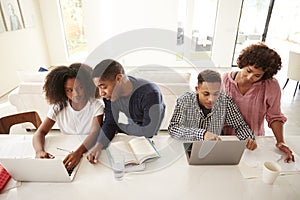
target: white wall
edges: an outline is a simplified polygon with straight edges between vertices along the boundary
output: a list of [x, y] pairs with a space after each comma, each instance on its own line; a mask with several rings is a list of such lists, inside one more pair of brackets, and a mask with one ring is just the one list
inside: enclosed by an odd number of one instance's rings
[[[165, 54], [165, 52], [160, 51], [156, 51], [156, 54], [146, 54], [150, 51], [143, 51], [144, 45], [149, 44], [148, 47], [152, 48], [161, 45], [156, 43], [163, 37], [155, 37], [155, 30], [153, 35], [148, 33], [152, 31], [139, 31], [145, 33], [140, 35], [133, 31], [140, 29], [156, 29], [159, 31], [163, 29], [171, 32], [172, 41], [176, 45], [176, 39], [178, 12], [178, 1], [176, 0], [122, 0], [84, 0], [85, 26], [85, 30], [87, 37], [89, 52], [99, 55], [99, 59], [103, 55], [100, 51], [99, 54], [95, 53], [95, 49], [100, 46], [115, 39], [116, 40], [121, 41], [110, 48], [106, 52], [110, 58], [120, 58], [120, 62], [125, 66], [135, 66], [143, 64], [156, 63], [162, 64], [167, 63], [174, 66], [183, 64], [181, 60], [177, 61], [175, 54]], [[123, 40], [117, 37], [126, 35], [127, 39]], [[128, 45], [140, 49], [128, 49]], [[151, 44], [146, 40], [150, 38], [154, 42]], [[128, 44], [128, 40], [130, 40], [132, 44]], [[137, 34], [135, 38], [131, 36]], [[116, 53], [116, 49], [120, 50]], [[126, 51], [134, 51], [129, 53]], [[162, 43], [166, 41], [161, 41]]]
[[177, 0], [124, 0], [83, 0], [84, 11], [85, 15], [85, 25], [89, 48], [90, 52], [103, 42], [119, 34], [136, 29], [147, 28], [158, 28], [177, 31]]
[[33, 0], [34, 9], [34, 13], [36, 17], [36, 22], [34, 27], [27, 28], [15, 31], [4, 32], [0, 33], [0, 96], [5, 94], [17, 86], [20, 83], [17, 73], [20, 70], [37, 71], [40, 66], [48, 65], [49, 63], [48, 54], [44, 37], [44, 33], [41, 25], [39, 7], [38, 0]]
[[242, 2], [242, 0], [219, 0], [218, 11], [215, 28], [215, 31], [212, 52], [212, 59], [217, 67], [231, 67], [231, 63], [234, 51], [234, 48], [238, 26], [239, 19]]
[[[178, 9], [178, 1], [170, 0], [110, 0], [84, 0], [84, 6], [87, 40], [88, 38], [89, 52], [91, 52], [104, 42], [119, 34], [137, 29], [146, 28], [158, 28], [170, 30], [176, 33], [177, 29]], [[213, 61], [200, 63], [201, 66], [231, 67], [231, 62], [233, 54], [237, 30], [240, 11], [242, 0], [219, 0], [213, 45], [211, 60]], [[161, 54], [156, 57], [152, 56], [138, 56], [142, 54], [139, 52], [127, 57], [122, 55], [122, 60], [118, 60], [125, 65], [136, 65], [144, 62], [148, 64], [153, 59], [159, 60], [164, 59], [153, 63], [168, 63], [174, 67], [186, 64], [179, 59], [174, 55], [167, 55]], [[185, 27], [185, 33], [187, 38], [192, 37], [186, 33], [191, 33], [191, 22], [189, 22], [193, 15], [193, 1], [189, 0], [187, 3], [187, 11]], [[190, 48], [188, 44], [184, 45], [188, 45], [178, 50], [178, 52], [185, 51]], [[123, 42], [113, 48], [122, 48]], [[185, 56], [190, 57], [189, 52], [185, 52]]]
[[41, 18], [43, 26], [45, 33], [45, 37], [47, 44], [51, 65], [59, 65], [68, 63], [68, 54], [66, 46], [66, 41], [65, 39], [63, 26], [62, 22], [62, 18], [60, 12], [59, 0], [39, 0], [40, 8], [40, 10], [42, 14]]
[[[83, 0], [84, 13], [85, 31], [88, 43], [88, 51], [91, 53], [96, 48], [104, 42], [109, 40], [113, 37], [132, 30], [144, 28], [154, 28], [171, 30], [175, 32], [177, 31], [177, 19], [178, 5], [177, 0], [118, 0]], [[60, 13], [59, 0], [39, 0], [42, 17], [42, 22], [44, 27], [46, 39], [48, 46], [49, 57], [51, 65], [69, 64], [71, 61], [69, 60], [63, 30], [63, 26]], [[176, 56], [171, 55], [169, 60], [176, 60]], [[127, 64], [131, 63], [131, 59], [127, 59]], [[174, 38], [174, 42], [176, 42], [176, 38]], [[114, 47], [119, 49], [119, 46]]]

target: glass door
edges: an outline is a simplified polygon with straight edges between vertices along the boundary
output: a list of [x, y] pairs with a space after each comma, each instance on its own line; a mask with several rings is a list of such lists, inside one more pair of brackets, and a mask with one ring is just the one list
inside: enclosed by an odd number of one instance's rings
[[215, 29], [215, 23], [217, 14], [218, 4], [218, 0], [178, 0], [178, 8], [177, 31], [177, 45], [180, 49], [186, 41], [184, 41], [184, 35], [190, 39], [190, 48], [189, 50], [192, 60], [210, 60], [213, 42], [214, 33]]
[[232, 63], [232, 66], [236, 66], [236, 61], [239, 54], [242, 49], [251, 44], [256, 43], [262, 41], [262, 37], [264, 33], [266, 23], [269, 9], [269, 4], [270, 0], [244, 0], [242, 5], [241, 12], [235, 47], [234, 52]]
[[287, 77], [288, 62], [289, 56], [289, 51], [300, 52], [300, 12], [299, 14], [300, 6], [300, 0], [276, 0], [273, 8], [272, 15], [269, 26], [268, 32], [265, 43], [272, 48], [276, 49], [276, 50], [280, 55], [282, 59], [282, 68], [276, 76], [276, 77], [282, 87], [286, 81]]
[[300, 0], [244, 0], [243, 2], [238, 30], [236, 41], [234, 54], [232, 62], [232, 66], [236, 66], [236, 61], [239, 54], [242, 49], [251, 44], [263, 41], [271, 48], [275, 49], [280, 55], [282, 59], [282, 64], [283, 66], [276, 76], [281, 85], [286, 81], [286, 77], [288, 61], [289, 51], [293, 51], [300, 52], [300, 26], [297, 24], [300, 24]]

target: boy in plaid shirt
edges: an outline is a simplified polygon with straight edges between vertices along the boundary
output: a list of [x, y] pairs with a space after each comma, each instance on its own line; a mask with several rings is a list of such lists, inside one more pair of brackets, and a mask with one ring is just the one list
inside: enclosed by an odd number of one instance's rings
[[170, 124], [168, 128], [169, 134], [173, 137], [177, 139], [194, 141], [197, 140], [220, 140], [219, 136], [225, 123], [235, 129], [237, 136], [240, 140], [248, 140], [247, 149], [254, 150], [257, 146], [254, 135], [242, 117], [238, 108], [231, 97], [221, 92], [221, 77], [218, 72], [211, 70], [204, 70], [198, 74], [198, 84], [195, 88], [196, 92], [188, 92], [184, 94], [179, 98], [178, 98]]

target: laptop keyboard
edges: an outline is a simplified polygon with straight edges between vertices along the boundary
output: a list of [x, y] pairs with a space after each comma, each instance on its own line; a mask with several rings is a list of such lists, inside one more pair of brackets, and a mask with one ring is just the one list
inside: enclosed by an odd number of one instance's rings
[[75, 167], [69, 170], [67, 170], [67, 171], [70, 177]]
[[11, 177], [10, 175], [2, 165], [0, 165], [0, 191], [2, 190], [10, 179]]
[[184, 143], [183, 146], [184, 144], [184, 148], [186, 152], [188, 155], [189, 158], [191, 155], [192, 145], [193, 147], [192, 143]]

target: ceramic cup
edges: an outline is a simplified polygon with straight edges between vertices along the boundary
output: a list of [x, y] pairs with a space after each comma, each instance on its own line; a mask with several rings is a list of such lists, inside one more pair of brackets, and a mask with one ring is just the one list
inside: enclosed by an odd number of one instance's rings
[[272, 185], [280, 173], [281, 171], [281, 166], [276, 162], [270, 161], [266, 161], [265, 163], [264, 161], [263, 168], [262, 179], [264, 183], [270, 184]]

